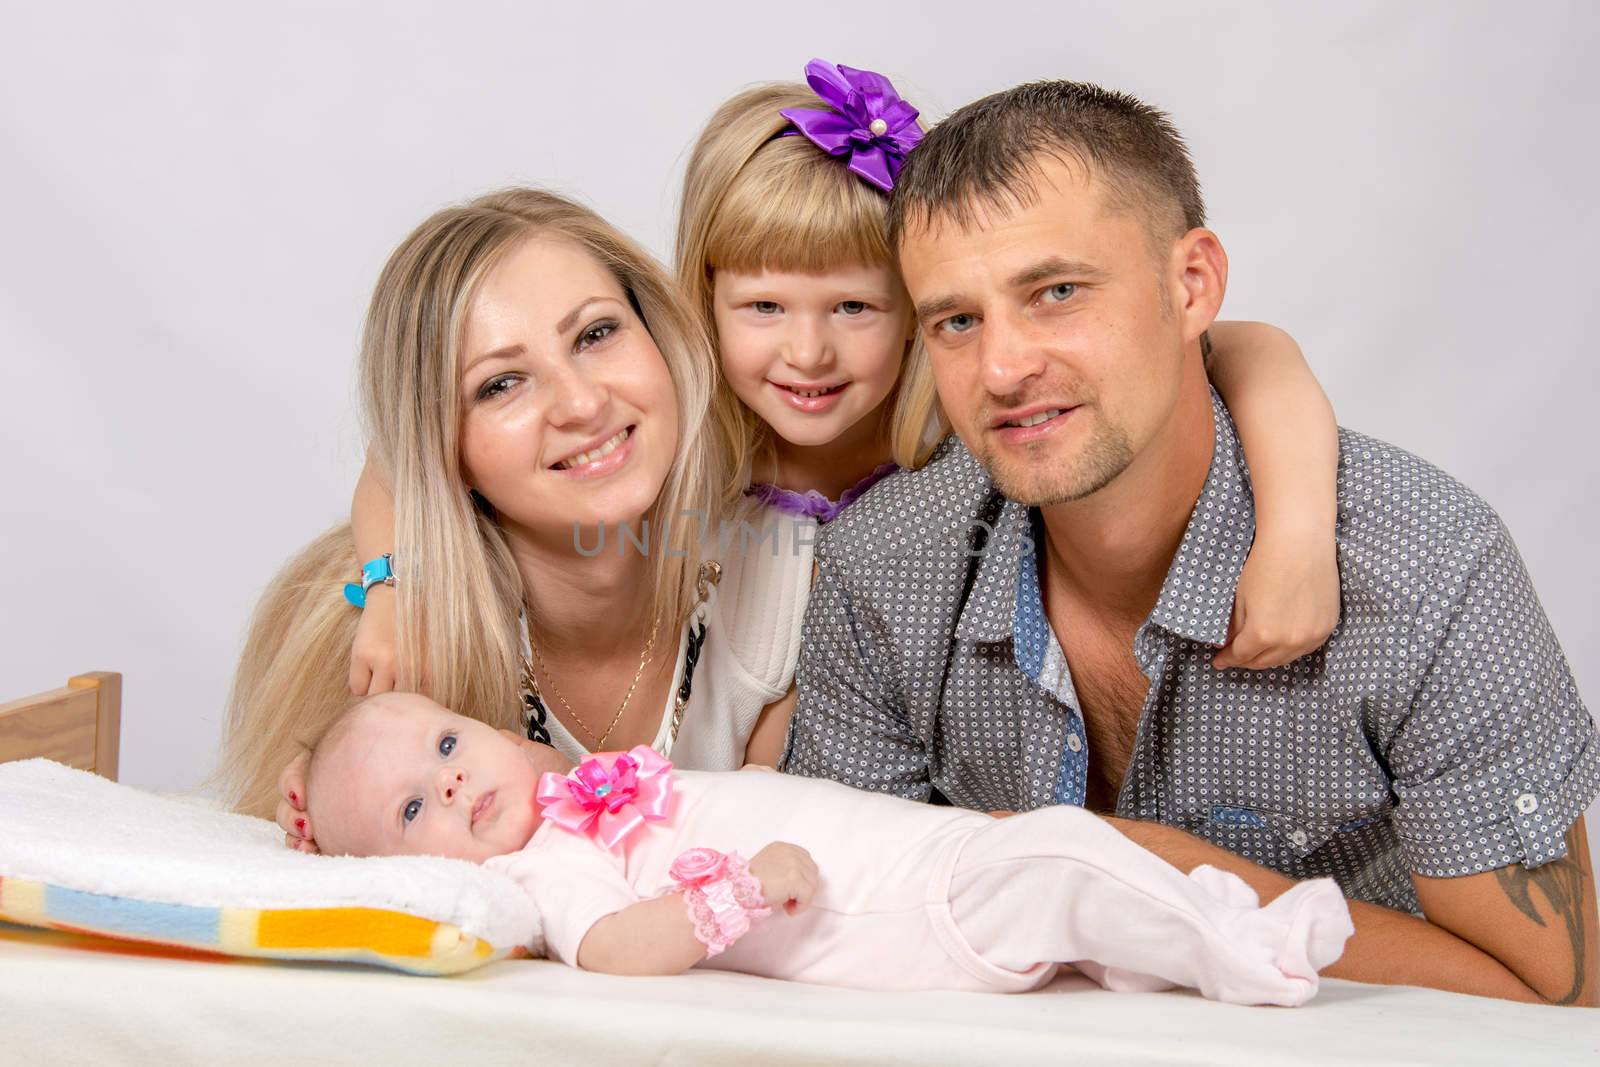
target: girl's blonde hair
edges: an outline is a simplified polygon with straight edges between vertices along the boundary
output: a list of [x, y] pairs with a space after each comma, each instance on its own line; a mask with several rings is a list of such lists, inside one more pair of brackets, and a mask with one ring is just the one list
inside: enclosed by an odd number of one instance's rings
[[[784, 108], [828, 109], [811, 89], [795, 82], [758, 86], [734, 96], [717, 110], [700, 136], [687, 165], [677, 233], [677, 269], [681, 286], [707, 333], [715, 338], [714, 273], [718, 269], [748, 272], [767, 270], [818, 273], [846, 266], [896, 266], [886, 234], [888, 199], [802, 136], [782, 136], [790, 122], [779, 113]], [[930, 430], [943, 425], [930, 375], [920, 372], [927, 358], [919, 337], [914, 342], [890, 399], [889, 437], [894, 460], [905, 468], [924, 462], [936, 437]], [[714, 404], [715, 420], [733, 461], [735, 478], [747, 479], [752, 464], [772, 446], [771, 430], [719, 376]]]
[[[693, 608], [700, 562], [699, 525], [689, 517], [718, 518], [720, 493], [732, 478], [723, 442], [705, 428], [718, 375], [707, 335], [660, 264], [593, 212], [553, 193], [513, 188], [435, 213], [400, 244], [380, 274], [366, 319], [360, 358], [361, 392], [370, 435], [370, 457], [386, 475], [394, 499], [398, 669], [397, 688], [426, 694], [444, 706], [498, 727], [519, 725], [522, 645], [518, 616], [528, 595], [492, 509], [470, 493], [459, 462], [459, 351], [468, 309], [481, 282], [506, 253], [531, 236], [558, 237], [578, 244], [612, 274], [643, 321], [665, 359], [678, 399], [679, 434], [673, 465], [649, 515], [652, 579], [648, 608], [664, 626], [679, 626]], [[250, 812], [270, 814], [278, 770], [351, 703], [346, 673], [358, 613], [342, 602], [341, 585], [357, 573], [349, 527], [340, 527], [313, 543], [276, 578], [259, 606], [231, 696], [220, 776], [231, 801]]]

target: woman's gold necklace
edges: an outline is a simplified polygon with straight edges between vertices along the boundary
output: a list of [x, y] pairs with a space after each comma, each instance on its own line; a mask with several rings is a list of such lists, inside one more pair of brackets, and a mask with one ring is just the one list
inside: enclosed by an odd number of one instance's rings
[[[691, 680], [706, 634], [706, 624], [701, 622], [688, 631], [683, 679], [674, 697], [668, 747], [676, 740], [690, 693]], [[549, 737], [542, 727], [546, 707], [533, 663], [527, 656], [523, 656], [521, 664], [522, 685], [534, 703], [522, 725], [530, 740], [542, 740], [548, 743]], [[697, 578], [696, 611], [707, 602], [711, 589], [719, 585], [723, 569], [718, 561], [708, 560], [702, 563]], [[656, 634], [653, 627], [640, 668], [618, 714], [604, 736], [597, 743], [597, 747], [610, 735], [627, 704], [647, 662]], [[576, 724], [593, 739], [593, 734], [571, 708], [556, 688], [547, 666], [540, 657], [540, 667], [551, 681], [552, 691]], [[528, 646], [535, 656], [539, 655], [532, 641], [531, 621], [525, 617]], [[535, 729], [544, 736], [535, 737]]]
[[[659, 618], [656, 619], [642, 653], [638, 669], [615, 715], [603, 734], [597, 735], [567, 702], [555, 683], [554, 678], [537, 645], [532, 641], [530, 621], [529, 643], [539, 670], [543, 675], [550, 691], [573, 722], [594, 741], [594, 750], [599, 751], [614, 731], [627, 708], [649, 662], [659, 629]], [[535, 695], [539, 694], [540, 687], [530, 671], [530, 678]]]

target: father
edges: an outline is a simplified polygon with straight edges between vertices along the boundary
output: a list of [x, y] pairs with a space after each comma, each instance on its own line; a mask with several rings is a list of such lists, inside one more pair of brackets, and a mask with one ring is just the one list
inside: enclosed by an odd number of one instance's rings
[[1128, 96], [1081, 84], [1047, 81], [996, 94], [954, 113], [913, 152], [896, 185], [890, 225], [942, 403], [956, 433], [924, 468], [888, 479], [842, 515], [820, 544], [784, 769], [926, 800], [935, 789], [960, 806], [1006, 810], [1069, 802], [1112, 814], [1124, 833], [1187, 871], [1204, 862], [1241, 874], [1268, 899], [1297, 879], [1331, 874], [1354, 900], [1357, 934], [1331, 975], [1529, 1000], [1600, 1004], [1594, 886], [1581, 814], [1600, 790], [1600, 740], [1510, 537], [1493, 511], [1457, 481], [1405, 452], [1355, 433], [1342, 432], [1337, 531], [1343, 599], [1341, 624], [1324, 647], [1283, 668], [1258, 672], [1213, 667], [1256, 525], [1249, 476], [1229, 414], [1206, 380], [1201, 339], [1222, 304], [1228, 263], [1217, 235], [1205, 229], [1199, 186], [1182, 140], [1162, 114]]

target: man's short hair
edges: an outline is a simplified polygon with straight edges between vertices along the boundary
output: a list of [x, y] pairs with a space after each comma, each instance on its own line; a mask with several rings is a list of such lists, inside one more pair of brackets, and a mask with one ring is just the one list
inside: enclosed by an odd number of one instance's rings
[[1115, 206], [1143, 212], [1151, 237], [1164, 242], [1205, 223], [1205, 211], [1198, 180], [1184, 142], [1166, 114], [1128, 95], [1086, 83], [1042, 80], [996, 93], [963, 107], [938, 124], [911, 153], [896, 180], [889, 211], [890, 244], [897, 249], [907, 228], [946, 219], [969, 226], [979, 206], [1008, 210], [1033, 203], [1037, 195], [1034, 185], [1041, 156], [1053, 156], [1100, 179]]

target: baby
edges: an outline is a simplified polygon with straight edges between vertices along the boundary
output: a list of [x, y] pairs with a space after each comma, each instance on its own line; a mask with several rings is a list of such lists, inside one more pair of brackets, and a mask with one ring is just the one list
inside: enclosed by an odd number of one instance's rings
[[576, 769], [551, 747], [524, 742], [413, 694], [387, 693], [363, 701], [333, 725], [312, 753], [307, 779], [308, 811], [324, 853], [360, 855], [428, 854], [481, 862], [518, 880], [539, 904], [549, 956], [585, 969], [625, 974], [675, 974], [697, 966], [858, 988], [1028, 991], [1044, 984], [1066, 963], [1113, 990], [1150, 990], [1182, 985], [1231, 1003], [1297, 1005], [1315, 995], [1318, 970], [1336, 960], [1354, 929], [1342, 896], [1330, 879], [1302, 882], [1263, 908], [1243, 880], [1206, 866], [1184, 875], [1082, 808], [1052, 807], [1001, 819], [962, 809], [925, 805], [824, 781], [755, 770], [719, 773], [679, 771], [644, 746], [588, 758]]

